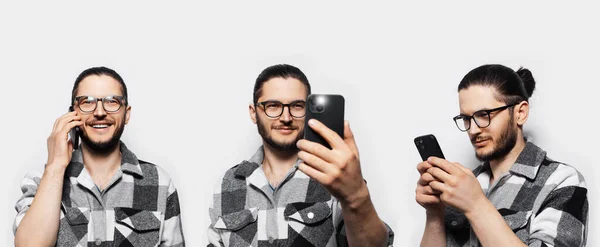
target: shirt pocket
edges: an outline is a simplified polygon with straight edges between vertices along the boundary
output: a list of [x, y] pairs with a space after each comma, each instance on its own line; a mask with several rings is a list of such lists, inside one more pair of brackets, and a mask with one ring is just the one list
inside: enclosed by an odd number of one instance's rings
[[90, 214], [89, 210], [87, 208], [69, 207], [64, 207], [64, 204], [61, 211], [61, 217], [59, 224], [59, 232], [57, 238], [56, 246], [87, 246], [87, 240], [88, 226]]
[[221, 216], [219, 216], [217, 221], [216, 221], [214, 226], [216, 229], [235, 232], [250, 226], [257, 222], [258, 208], [251, 208]]
[[509, 227], [516, 233], [520, 230], [526, 228], [529, 221], [529, 219], [531, 215], [531, 211], [518, 211], [510, 209], [502, 208], [497, 210], [502, 216]]
[[130, 244], [134, 246], [156, 246], [159, 242], [160, 238], [159, 234], [162, 223], [161, 211], [152, 211], [121, 207], [114, 208], [115, 218], [115, 224], [114, 241], [115, 245], [119, 246], [123, 244]]
[[306, 239], [312, 239], [314, 246], [325, 246], [334, 233], [331, 204], [327, 202], [308, 203], [300, 202], [287, 204], [283, 215], [288, 222], [290, 230]]
[[256, 236], [258, 227], [257, 225], [258, 213], [258, 208], [251, 208], [236, 212], [235, 212], [220, 216], [218, 218], [213, 227], [228, 237], [224, 238], [223, 239], [225, 246], [248, 246], [248, 243], [251, 243]]

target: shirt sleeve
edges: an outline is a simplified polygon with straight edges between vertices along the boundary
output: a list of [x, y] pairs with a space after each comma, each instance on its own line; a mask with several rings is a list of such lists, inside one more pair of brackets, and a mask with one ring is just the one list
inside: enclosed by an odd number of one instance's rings
[[[335, 228], [335, 236], [338, 247], [347, 247], [349, 246], [345, 229], [345, 224], [343, 218], [341, 204], [338, 200], [334, 199], [333, 213], [334, 219], [333, 219], [336, 224], [334, 224]], [[390, 226], [387, 223], [383, 222], [387, 229], [388, 233], [388, 242], [387, 246], [393, 246], [394, 237], [394, 233]]]
[[38, 171], [31, 171], [25, 175], [25, 177], [21, 180], [20, 187], [23, 194], [17, 202], [15, 206], [15, 210], [18, 211], [13, 224], [13, 234], [16, 234], [17, 229], [20, 223], [29, 209], [32, 203], [40, 183], [42, 174]]
[[532, 220], [530, 230], [529, 246], [585, 246], [587, 235], [588, 207], [587, 188], [583, 176], [576, 170], [569, 166], [563, 165], [559, 165], [556, 170], [548, 180], [545, 186], [555, 187], [548, 195], [535, 216]]
[[181, 247], [185, 246], [184, 235], [183, 236], [181, 217], [180, 205], [178, 197], [178, 193], [172, 181], [170, 181], [168, 189], [168, 193], [165, 212], [164, 225], [162, 234], [161, 238], [161, 242], [160, 246], [170, 247], [174, 246]]
[[207, 235], [209, 244], [206, 246], [211, 247], [223, 247], [224, 245], [223, 240], [221, 236], [220, 231], [214, 227], [218, 219], [221, 215], [221, 184], [224, 178], [220, 177], [217, 181], [217, 183], [214, 187], [214, 191], [211, 197], [209, 207], [209, 214], [211, 222], [207, 230]]

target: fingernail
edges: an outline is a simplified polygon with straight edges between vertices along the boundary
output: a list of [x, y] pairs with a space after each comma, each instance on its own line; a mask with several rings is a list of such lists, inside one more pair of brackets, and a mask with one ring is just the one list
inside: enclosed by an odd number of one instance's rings
[[310, 126], [314, 126], [316, 123], [314, 119], [310, 119], [308, 122], [308, 123]]

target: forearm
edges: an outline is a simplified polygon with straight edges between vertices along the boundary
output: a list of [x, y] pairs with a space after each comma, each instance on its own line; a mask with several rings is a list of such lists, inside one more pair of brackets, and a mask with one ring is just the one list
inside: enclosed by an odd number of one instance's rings
[[345, 224], [347, 239], [350, 246], [387, 246], [388, 240], [388, 233], [387, 228], [378, 216], [369, 195], [368, 189], [364, 185], [364, 189], [356, 193], [357, 196], [352, 203], [342, 203], [342, 212]]
[[479, 207], [472, 212], [466, 213], [465, 214], [470, 223], [472, 228], [483, 247], [488, 247], [499, 246], [497, 247], [508, 246], [526, 246], [513, 232], [496, 209], [491, 202], [486, 200], [485, 203], [481, 203]]
[[446, 237], [444, 221], [444, 211], [439, 212], [427, 212], [425, 227], [421, 242], [421, 247], [431, 247], [446, 246]]
[[32, 203], [18, 227], [15, 236], [15, 246], [54, 246], [57, 238], [60, 216], [61, 201], [63, 180], [65, 169], [48, 166], [45, 170]]

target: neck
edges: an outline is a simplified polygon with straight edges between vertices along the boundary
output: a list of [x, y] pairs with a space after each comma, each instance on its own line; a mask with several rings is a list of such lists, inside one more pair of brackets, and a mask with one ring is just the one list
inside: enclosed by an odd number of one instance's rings
[[509, 153], [502, 157], [494, 160], [489, 161], [491, 172], [492, 170], [492, 177], [489, 181], [492, 183], [503, 174], [509, 171], [514, 163], [515, 163], [518, 157], [525, 147], [526, 143], [521, 133], [519, 133], [517, 139], [516, 143]]
[[105, 152], [100, 153], [91, 149], [84, 143], [82, 143], [81, 148], [82, 148], [83, 160], [84, 165], [90, 174], [95, 183], [103, 190], [108, 181], [116, 172], [120, 168], [121, 160], [120, 143], [112, 150]]
[[293, 167], [296, 162], [298, 158], [298, 150], [296, 149], [283, 151], [274, 149], [267, 144], [263, 142], [264, 156], [262, 163], [265, 174], [270, 183], [274, 186], [278, 186], [284, 178], [288, 171]]

